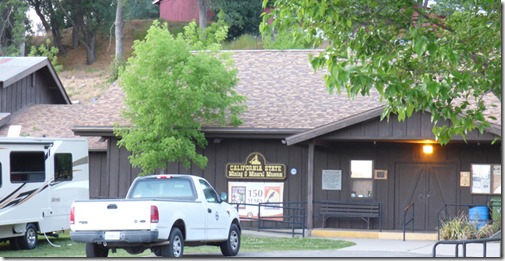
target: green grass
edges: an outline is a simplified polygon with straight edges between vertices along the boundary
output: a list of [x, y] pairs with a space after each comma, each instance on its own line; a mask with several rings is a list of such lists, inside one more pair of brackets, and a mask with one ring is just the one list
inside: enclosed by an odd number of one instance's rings
[[[354, 245], [353, 242], [338, 240], [310, 238], [285, 238], [257, 237], [246, 235], [242, 235], [242, 239], [240, 252], [278, 251], [289, 250], [315, 250], [338, 249]], [[12, 250], [8, 242], [0, 243], [0, 257], [22, 257], [26, 258], [31, 257], [85, 257], [85, 244], [71, 241], [68, 233], [61, 233], [59, 238], [48, 238], [52, 243], [61, 247], [51, 246], [46, 240], [44, 236], [39, 236], [39, 245], [33, 250]], [[219, 247], [209, 246], [203, 246], [201, 247], [186, 247], [184, 250], [185, 254], [221, 253]], [[151, 250], [145, 250], [142, 254], [132, 255], [123, 250], [118, 250], [117, 253], [109, 252], [109, 257], [133, 257], [152, 256]]]
[[236, 39], [224, 42], [222, 45], [222, 49], [225, 50], [244, 50], [259, 49], [263, 49], [263, 44], [261, 39], [261, 35], [256, 37], [248, 34], [245, 34], [240, 36]]

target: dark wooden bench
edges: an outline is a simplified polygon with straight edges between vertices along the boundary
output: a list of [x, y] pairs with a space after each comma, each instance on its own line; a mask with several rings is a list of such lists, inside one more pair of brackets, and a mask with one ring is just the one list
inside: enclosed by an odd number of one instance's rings
[[323, 229], [326, 224], [326, 220], [331, 217], [356, 218], [360, 218], [367, 223], [367, 228], [370, 229], [370, 218], [378, 218], [380, 231], [382, 231], [381, 208], [381, 202], [368, 202], [346, 201], [325, 201], [320, 203], [320, 213], [322, 217], [323, 221]]

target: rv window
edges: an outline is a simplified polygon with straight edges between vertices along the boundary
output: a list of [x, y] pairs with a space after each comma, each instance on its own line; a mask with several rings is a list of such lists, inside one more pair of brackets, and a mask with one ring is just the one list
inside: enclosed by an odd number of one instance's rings
[[10, 171], [11, 169], [10, 177], [12, 183], [37, 182], [43, 182], [45, 179], [45, 157], [44, 152], [10, 152]]
[[73, 174], [72, 165], [72, 154], [68, 153], [57, 153], [54, 158], [55, 174], [55, 181], [61, 181], [72, 180], [72, 172]]

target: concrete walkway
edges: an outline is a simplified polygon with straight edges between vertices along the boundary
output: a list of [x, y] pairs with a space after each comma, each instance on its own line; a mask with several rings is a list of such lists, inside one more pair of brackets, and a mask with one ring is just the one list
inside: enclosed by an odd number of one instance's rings
[[[356, 243], [356, 245], [336, 250], [317, 250], [313, 251], [309, 250], [258, 252], [257, 253], [243, 252], [239, 253], [239, 257], [422, 257], [431, 258], [433, 254], [433, 247], [437, 241], [435, 240], [413, 240], [381, 239], [359, 238], [332, 238], [330, 239], [350, 241]], [[438, 257], [455, 257], [456, 249], [455, 245], [438, 245], [436, 251]], [[496, 258], [501, 256], [502, 243], [500, 242], [491, 242], [487, 243], [487, 253], [486, 257]], [[466, 257], [483, 257], [483, 244], [467, 244]], [[291, 237], [291, 234], [268, 232], [260, 232], [253, 230], [243, 230], [244, 235], [275, 237]], [[459, 246], [459, 257], [463, 257], [462, 246]], [[310, 236], [313, 238], [324, 238], [322, 237]]]

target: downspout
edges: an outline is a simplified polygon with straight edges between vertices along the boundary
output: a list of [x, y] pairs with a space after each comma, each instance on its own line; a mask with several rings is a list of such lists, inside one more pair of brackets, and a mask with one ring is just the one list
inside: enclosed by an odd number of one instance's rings
[[312, 228], [313, 228], [313, 205], [314, 191], [313, 187], [314, 177], [314, 154], [315, 146], [314, 141], [311, 141], [308, 146], [308, 152], [307, 179], [307, 222], [308, 236], [310, 236]]

